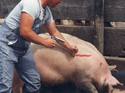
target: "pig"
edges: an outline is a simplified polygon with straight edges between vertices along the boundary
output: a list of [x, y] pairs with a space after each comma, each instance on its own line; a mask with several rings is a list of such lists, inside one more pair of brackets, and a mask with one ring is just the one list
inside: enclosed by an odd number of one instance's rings
[[[116, 78], [112, 76], [111, 71], [110, 71], [107, 63], [103, 55], [97, 50], [95, 46], [88, 42], [77, 38], [67, 34], [62, 33], [66, 40], [71, 44], [76, 45], [79, 50], [75, 57], [74, 57], [70, 54], [66, 48], [61, 45], [57, 44], [58, 45], [53, 48], [46, 48], [46, 47], [35, 44], [31, 44], [31, 46], [33, 50], [34, 57], [39, 74], [40, 72], [42, 82], [45, 84], [54, 85], [60, 84], [68, 81], [72, 82], [78, 87], [81, 89], [87, 89], [88, 93], [111, 93], [111, 86], [114, 86], [120, 84], [120, 83]], [[40, 35], [45, 38], [50, 38], [49, 35], [45, 34]]]

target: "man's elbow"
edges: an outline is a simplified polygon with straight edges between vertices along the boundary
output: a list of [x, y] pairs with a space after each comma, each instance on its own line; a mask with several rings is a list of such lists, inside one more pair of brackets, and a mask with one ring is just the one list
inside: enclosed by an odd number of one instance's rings
[[29, 29], [25, 28], [21, 28], [23, 29], [20, 29], [20, 36], [21, 36], [26, 39], [28, 37], [29, 33]]

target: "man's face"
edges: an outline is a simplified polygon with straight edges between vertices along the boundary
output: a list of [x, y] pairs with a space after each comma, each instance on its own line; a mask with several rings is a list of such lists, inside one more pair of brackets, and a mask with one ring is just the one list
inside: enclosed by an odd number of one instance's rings
[[62, 0], [48, 0], [48, 6], [52, 7], [56, 7], [59, 3], [61, 3]]

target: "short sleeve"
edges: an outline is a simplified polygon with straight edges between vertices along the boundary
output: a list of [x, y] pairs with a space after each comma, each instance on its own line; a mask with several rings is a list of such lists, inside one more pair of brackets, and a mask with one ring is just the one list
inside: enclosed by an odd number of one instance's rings
[[37, 0], [23, 0], [22, 5], [23, 3], [22, 7], [23, 5], [22, 10], [22, 12], [25, 12], [32, 16], [34, 20], [37, 16], [38, 14], [38, 5], [39, 7]]
[[45, 24], [50, 24], [48, 23], [54, 22], [53, 16], [51, 11], [49, 7], [47, 7], [46, 10], [47, 20], [46, 18]]

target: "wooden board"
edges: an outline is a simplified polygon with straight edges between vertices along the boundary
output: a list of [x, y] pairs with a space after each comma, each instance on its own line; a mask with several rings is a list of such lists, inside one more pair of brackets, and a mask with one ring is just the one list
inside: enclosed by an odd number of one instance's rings
[[109, 27], [105, 28], [105, 34], [104, 47], [104, 51], [105, 53], [103, 54], [110, 56], [124, 56], [125, 58], [125, 41], [124, 43], [125, 37], [125, 28], [107, 28]]
[[93, 28], [95, 27], [81, 26], [58, 26], [59, 30], [62, 32], [70, 34], [78, 37], [82, 39], [90, 42], [93, 43], [95, 33]]
[[108, 56], [106, 57], [105, 57], [110, 65], [116, 65], [117, 67], [116, 66], [116, 71], [113, 71], [112, 73], [120, 82], [125, 84], [125, 56], [124, 58], [118, 57], [113, 57], [109, 56], [111, 57]]
[[115, 68], [119, 71], [124, 71], [125, 73], [125, 66], [124, 68], [125, 64], [125, 57], [117, 57], [109, 56], [105, 56], [106, 59], [109, 65], [116, 65], [117, 67]]
[[0, 3], [0, 17], [4, 17], [8, 15], [8, 14], [19, 1], [20, 0], [1, 0]]
[[105, 0], [105, 13], [104, 11], [105, 17], [105, 21], [125, 21], [125, 0]]
[[[95, 39], [95, 34], [94, 27], [90, 26], [70, 26], [58, 25], [57, 28], [58, 28], [60, 32], [71, 34], [71, 35], [76, 36], [79, 38], [87, 41], [93, 43], [93, 42]], [[42, 32], [46, 32], [45, 28], [44, 30], [43, 28]]]
[[95, 0], [95, 10], [96, 8], [95, 13], [95, 30], [97, 35], [96, 44], [95, 44], [100, 52], [103, 54], [104, 48], [104, 0]]
[[[55, 19], [81, 19], [94, 20], [94, 0], [78, 0], [77, 2], [74, 0], [63, 0], [61, 4], [57, 7], [53, 9], [52, 8], [53, 14]], [[13, 8], [18, 3], [16, 2], [20, 2], [17, 0], [2, 0], [2, 2], [0, 2], [0, 17], [3, 17], [7, 15]]]
[[56, 19], [82, 19], [93, 20], [94, 18], [94, 0], [77, 0], [77, 2], [74, 0], [66, 0], [62, 1], [62, 2], [58, 7], [53, 10], [53, 14]]
[[[94, 20], [94, 13], [96, 9], [95, 8], [95, 0], [77, 0], [77, 2], [74, 0], [63, 0], [61, 4], [59, 6], [52, 10], [53, 12], [54, 18], [57, 19], [77, 19], [90, 20]], [[104, 11], [105, 17], [105, 21], [125, 21], [125, 15], [124, 17], [125, 13], [124, 11], [125, 9], [125, 0], [105, 0], [105, 4], [104, 2], [105, 7]], [[2, 16], [2, 17], [7, 15], [17, 3], [18, 2], [20, 1], [16, 0], [2, 0], [0, 3], [0, 16]]]
[[[59, 6], [52, 10], [53, 12], [54, 18], [57, 19], [77, 19], [90, 20], [94, 20], [95, 12], [95, 11], [97, 8], [95, 10], [95, 0], [77, 0], [77, 3], [76, 0], [63, 0], [61, 4]], [[105, 21], [125, 21], [125, 15], [124, 17], [125, 13], [124, 11], [125, 9], [125, 0], [105, 0], [104, 7], [105, 7], [104, 11], [104, 15]], [[20, 0], [2, 0], [0, 3], [0, 17], [3, 17], [7, 15], [12, 9]]]

